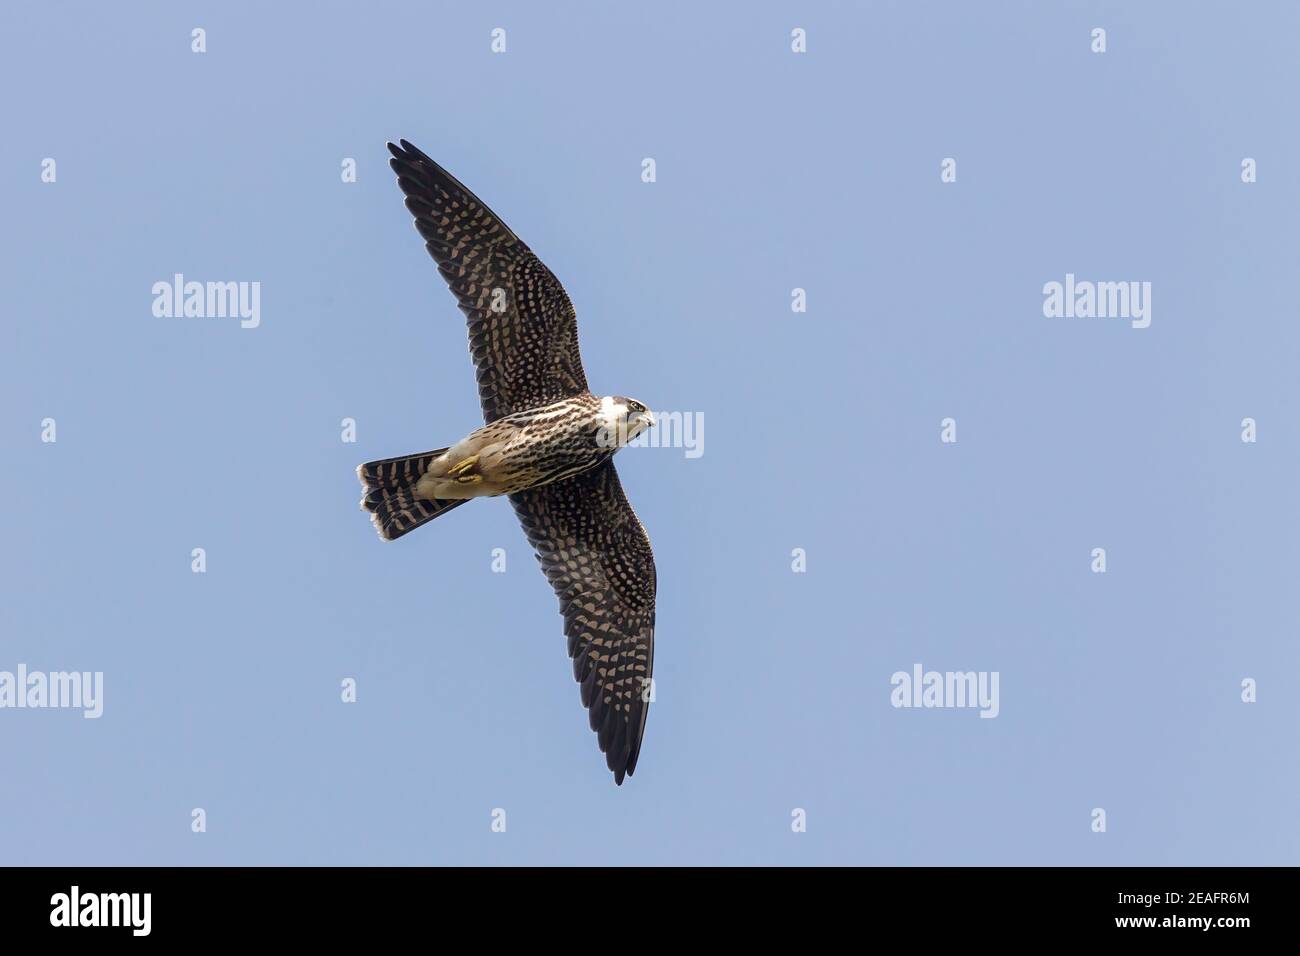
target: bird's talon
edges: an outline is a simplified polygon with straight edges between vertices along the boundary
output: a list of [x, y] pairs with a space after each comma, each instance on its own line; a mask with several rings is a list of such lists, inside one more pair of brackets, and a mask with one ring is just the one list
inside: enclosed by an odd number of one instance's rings
[[464, 459], [452, 467], [449, 471], [450, 475], [458, 478], [464, 472], [470, 469], [476, 465], [478, 461], [478, 455], [473, 455]]

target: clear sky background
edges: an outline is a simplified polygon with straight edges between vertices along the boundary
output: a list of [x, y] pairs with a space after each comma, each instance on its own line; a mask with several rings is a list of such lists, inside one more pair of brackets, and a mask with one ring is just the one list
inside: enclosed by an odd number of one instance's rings
[[[3, 348], [0, 413], [0, 669], [104, 671], [104, 714], [0, 709], [0, 862], [24, 864], [827, 863], [923, 864], [1294, 864], [1300, 861], [1297, 815], [1298, 311], [1298, 11], [1292, 3], [590, 3], [567, 4], [4, 4], [0, 19]], [[623, 450], [617, 465], [659, 560], [656, 698], [637, 775], [617, 789], [586, 725], [553, 597], [505, 500], [476, 502], [393, 544], [381, 543], [358, 506], [357, 463], [448, 444], [481, 423], [462, 318], [409, 222], [383, 146], [401, 136], [419, 145], [489, 203], [556, 273], [575, 301], [592, 388], [705, 418], [703, 457], [664, 447]], [[999, 671], [1001, 715], [890, 707], [890, 676], [919, 662], [928, 669]], [[1152, 323], [1044, 318], [1042, 286], [1070, 272], [1082, 279], [1152, 282]], [[180, 271], [189, 279], [261, 282], [261, 321], [155, 318], [151, 285]], [[807, 54], [790, 52], [792, 28], [807, 29]], [[957, 420], [957, 444], [939, 442], [943, 418]], [[1257, 159], [1258, 183], [1241, 182], [1242, 158]], [[207, 53], [191, 53], [192, 28], [207, 29]], [[957, 182], [939, 182], [943, 158], [957, 159]], [[1107, 29], [1107, 52], [1090, 52], [1092, 28]], [[492, 28], [506, 29], [507, 53], [490, 52]], [[492, 548], [507, 550], [507, 573], [491, 573]], [[1242, 418], [1258, 421], [1258, 442], [1241, 442]], [[207, 573], [190, 572], [194, 547], [207, 549]], [[507, 810], [507, 833], [490, 832], [492, 809]], [[642, 158], [657, 160], [657, 183], [641, 182]], [[339, 440], [344, 417], [357, 420], [357, 443]], [[345, 677], [358, 681], [357, 703], [340, 702]], [[1241, 702], [1244, 678], [1258, 681], [1258, 703]], [[57, 444], [41, 443], [44, 418], [57, 420]], [[207, 833], [190, 832], [194, 807], [207, 811]], [[41, 182], [43, 158], [57, 160], [57, 183]], [[807, 289], [807, 313], [791, 311], [793, 288]], [[1107, 573], [1090, 571], [1095, 547], [1107, 549]]]

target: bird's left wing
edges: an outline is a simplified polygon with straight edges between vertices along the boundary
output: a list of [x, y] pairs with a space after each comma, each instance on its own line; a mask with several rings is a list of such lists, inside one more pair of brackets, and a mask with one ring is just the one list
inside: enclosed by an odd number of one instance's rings
[[654, 559], [646, 532], [626, 499], [612, 460], [573, 477], [509, 496], [546, 576], [558, 596], [576, 679], [581, 683], [581, 701], [589, 710], [590, 724], [618, 784], [635, 770], [641, 747], [652, 688], [656, 582]]
[[413, 145], [402, 139], [399, 145], [387, 144], [394, 157], [389, 161], [427, 249], [467, 318], [470, 350], [476, 369], [482, 409], [487, 423], [514, 412], [546, 405], [588, 391], [578, 346], [576, 311], [560, 282], [502, 220], [457, 179]]

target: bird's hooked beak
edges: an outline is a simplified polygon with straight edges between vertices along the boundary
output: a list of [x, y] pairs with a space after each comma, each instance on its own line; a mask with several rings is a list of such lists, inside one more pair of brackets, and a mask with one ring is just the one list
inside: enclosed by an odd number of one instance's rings
[[646, 430], [655, 424], [654, 416], [647, 410], [643, 411], [628, 411], [618, 426], [619, 434], [618, 447], [622, 447], [630, 443]]
[[634, 412], [629, 418], [628, 429], [629, 437], [634, 437], [655, 425], [656, 421], [653, 415], [649, 410]]

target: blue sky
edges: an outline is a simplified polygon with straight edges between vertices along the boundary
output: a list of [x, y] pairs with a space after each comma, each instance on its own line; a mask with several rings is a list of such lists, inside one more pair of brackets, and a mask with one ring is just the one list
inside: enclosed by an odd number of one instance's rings
[[[10, 96], [0, 170], [3, 319], [0, 670], [103, 671], [104, 713], [0, 708], [0, 862], [25, 864], [824, 863], [919, 864], [1295, 864], [1297, 673], [1297, 247], [1296, 8], [1287, 4], [666, 4], [531, 5], [7, 4], [0, 14], [0, 72]], [[409, 138], [477, 191], [559, 276], [576, 304], [592, 388], [704, 417], [704, 455], [641, 447], [619, 453], [622, 480], [654, 543], [659, 575], [655, 700], [637, 776], [616, 789], [586, 725], [553, 598], [505, 501], [476, 502], [393, 544], [381, 544], [358, 506], [357, 463], [448, 444], [480, 423], [462, 320], [403, 210], [383, 146]], [[924, 668], [999, 673], [1000, 713], [891, 707], [891, 674]], [[261, 283], [261, 322], [155, 317], [151, 286], [173, 277]], [[1078, 279], [1151, 282], [1151, 323], [1043, 316], [1043, 284]], [[492, 549], [505, 548], [507, 573], [491, 573]], [[207, 53], [191, 52], [192, 28], [205, 28]], [[807, 53], [791, 52], [793, 28], [807, 30]], [[340, 441], [342, 419], [356, 419], [357, 442]]]

